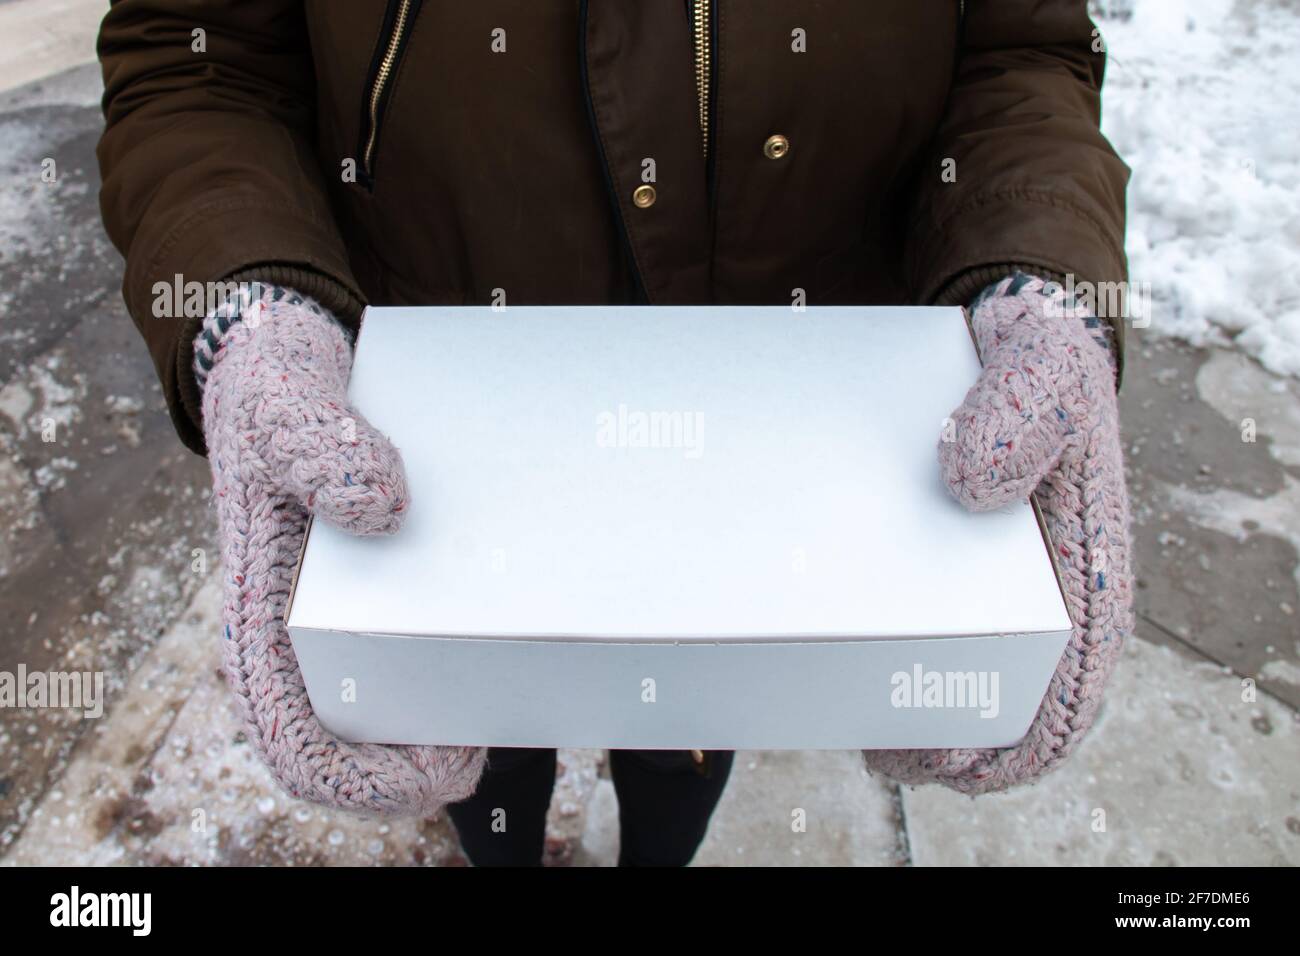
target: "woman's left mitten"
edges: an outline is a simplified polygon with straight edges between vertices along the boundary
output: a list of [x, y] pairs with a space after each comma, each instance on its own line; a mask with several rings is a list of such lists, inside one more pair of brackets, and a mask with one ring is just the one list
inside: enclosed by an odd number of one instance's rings
[[1133, 623], [1128, 504], [1122, 461], [1114, 367], [1097, 319], [1036, 278], [1015, 274], [985, 292], [974, 305], [971, 323], [985, 368], [954, 415], [955, 440], [939, 443], [939, 460], [944, 480], [955, 498], [974, 512], [995, 509], [1033, 495], [1041, 509], [1062, 582], [1073, 631], [1028, 732], [1017, 744], [999, 749], [907, 750], [864, 751], [867, 766], [908, 785], [935, 782], [969, 794], [1001, 790], [1033, 779], [1056, 766], [1074, 750], [1095, 719], [1105, 685]]

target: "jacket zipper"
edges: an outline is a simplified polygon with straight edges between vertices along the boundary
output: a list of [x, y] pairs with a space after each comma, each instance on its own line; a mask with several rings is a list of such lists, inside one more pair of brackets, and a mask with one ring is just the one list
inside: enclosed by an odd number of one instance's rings
[[693, 30], [695, 75], [699, 112], [699, 120], [704, 158], [708, 159], [710, 123], [710, 92], [712, 68], [710, 39], [712, 15], [711, 0], [693, 0]]
[[390, 85], [406, 40], [416, 4], [415, 0], [390, 0], [388, 13], [385, 17], [385, 23], [389, 24], [387, 40], [382, 46], [383, 53], [372, 67], [373, 75], [365, 102], [365, 131], [361, 153], [361, 167], [363, 175], [368, 183], [372, 180], [374, 155], [379, 135], [381, 114]]

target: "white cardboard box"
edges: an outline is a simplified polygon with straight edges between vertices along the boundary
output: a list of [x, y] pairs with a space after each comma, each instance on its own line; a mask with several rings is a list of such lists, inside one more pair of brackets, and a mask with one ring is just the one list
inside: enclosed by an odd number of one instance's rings
[[975, 516], [952, 500], [940, 480], [935, 451], [943, 423], [980, 372], [962, 312], [956, 308], [508, 308], [373, 308], [366, 312], [349, 391], [356, 406], [402, 451], [413, 496], [407, 522], [395, 537], [361, 539], [316, 521], [310, 529], [287, 621], [314, 708], [325, 725], [346, 739], [372, 742], [686, 749], [1004, 746], [1016, 742], [1030, 725], [1071, 626], [1039, 522], [1029, 503]]

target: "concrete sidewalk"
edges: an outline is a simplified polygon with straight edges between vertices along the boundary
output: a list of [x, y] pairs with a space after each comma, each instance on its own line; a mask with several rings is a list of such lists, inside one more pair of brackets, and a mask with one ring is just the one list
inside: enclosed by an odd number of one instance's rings
[[[291, 801], [275, 790], [239, 730], [230, 697], [217, 675], [219, 579], [205, 465], [175, 441], [148, 358], [117, 293], [122, 264], [99, 227], [94, 146], [100, 128], [98, 68], [49, 61], [56, 74], [36, 82], [0, 58], [0, 86], [18, 76], [25, 84], [0, 95], [0, 669], [103, 670], [108, 678], [109, 712], [98, 722], [51, 710], [0, 711], [0, 862], [452, 864], [462, 860], [445, 821], [387, 822], [343, 816]], [[1138, 554], [1140, 627], [1111, 686], [1103, 716], [1088, 742], [1066, 766], [1031, 789], [973, 800], [933, 789], [905, 791], [866, 775], [853, 752], [740, 753], [733, 779], [698, 862], [702, 865], [1094, 864], [1300, 863], [1300, 627], [1296, 619], [1300, 515], [1300, 387], [1231, 351], [1204, 351], [1134, 331], [1123, 401]], [[566, 751], [548, 850], [555, 864], [606, 865], [617, 853], [614, 795], [597, 753]], [[30, 11], [29, 0], [0, 4], [0, 33], [19, 9]], [[44, 158], [57, 161], [57, 182], [40, 179]], [[1256, 422], [1258, 441], [1242, 442], [1242, 419]], [[791, 827], [797, 809], [806, 813], [806, 833]], [[51, 421], [59, 440], [41, 441]]]

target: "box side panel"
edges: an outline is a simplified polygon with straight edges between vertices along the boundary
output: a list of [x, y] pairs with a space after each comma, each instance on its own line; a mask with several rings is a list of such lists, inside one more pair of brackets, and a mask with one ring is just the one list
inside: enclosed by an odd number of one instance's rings
[[[314, 708], [324, 724], [346, 740], [390, 743], [641, 749], [806, 749], [994, 747], [1015, 743], [1029, 727], [1069, 633], [881, 641], [734, 644], [590, 643], [399, 637], [290, 629]], [[344, 702], [341, 687], [354, 680], [356, 702]]]
[[304, 561], [314, 522], [314, 516], [309, 515], [297, 558], [283, 617], [284, 622], [288, 627], [295, 619], [294, 610], [298, 584], [303, 571]]

